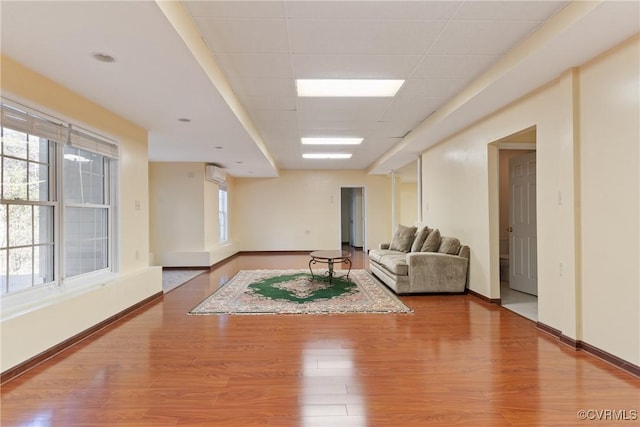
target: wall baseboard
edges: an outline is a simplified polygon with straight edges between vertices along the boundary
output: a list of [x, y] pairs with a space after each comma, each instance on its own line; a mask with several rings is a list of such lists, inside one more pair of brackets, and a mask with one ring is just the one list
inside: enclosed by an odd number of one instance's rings
[[583, 350], [587, 353], [613, 365], [635, 376], [640, 377], [640, 367], [621, 358], [580, 340], [576, 340], [565, 335], [559, 330], [537, 321], [536, 326], [538, 329], [555, 337], [562, 343], [572, 348], [577, 351]]
[[[536, 322], [536, 328], [558, 339], [559, 342], [577, 351], [583, 351], [615, 366], [622, 370], [627, 372], [637, 377], [640, 377], [640, 367], [619, 357], [580, 340], [576, 340], [563, 334], [562, 331], [540, 322]], [[500, 304], [500, 299], [491, 299], [483, 295], [469, 289], [468, 293], [486, 302], [494, 304]]]
[[501, 300], [500, 298], [494, 299], [488, 297], [484, 295], [470, 289], [467, 289], [468, 293], [484, 301], [492, 304], [496, 304], [500, 305], [501, 304]]
[[0, 374], [0, 384], [3, 384], [20, 375], [40, 364], [52, 357], [64, 351], [120, 319], [148, 304], [160, 301], [163, 295], [162, 290], [146, 298], [118, 313], [79, 333], [69, 338], [31, 358], [5, 371]]
[[242, 251], [238, 254], [247, 255], [291, 255], [308, 254], [314, 251], [312, 250], [278, 250], [270, 251]]

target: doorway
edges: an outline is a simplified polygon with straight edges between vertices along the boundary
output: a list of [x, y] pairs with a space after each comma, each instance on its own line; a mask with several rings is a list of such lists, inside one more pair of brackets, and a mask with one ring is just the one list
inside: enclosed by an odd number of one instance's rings
[[365, 207], [365, 191], [364, 187], [341, 187], [341, 231], [340, 240], [341, 246], [347, 250], [362, 250], [365, 246], [365, 232], [366, 228]]
[[536, 135], [535, 127], [505, 138], [497, 143], [499, 160], [498, 164], [499, 186], [499, 263], [500, 301], [502, 306], [536, 322], [538, 318], [537, 289], [536, 187]]

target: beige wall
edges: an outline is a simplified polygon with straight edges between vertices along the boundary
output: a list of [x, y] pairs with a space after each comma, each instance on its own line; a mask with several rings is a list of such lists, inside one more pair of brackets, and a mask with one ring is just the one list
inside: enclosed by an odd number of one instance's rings
[[147, 132], [126, 120], [117, 116], [84, 98], [3, 56], [1, 60], [3, 96], [54, 116], [88, 128], [116, 139], [120, 142], [119, 178], [121, 183], [119, 197], [120, 257], [120, 271], [115, 279], [77, 295], [65, 289], [51, 296], [46, 304], [17, 312], [8, 318], [4, 316], [1, 324], [2, 372], [48, 349], [57, 344], [156, 293], [162, 290], [161, 269], [149, 267], [148, 261], [149, 245], [147, 156]]
[[413, 225], [417, 223], [418, 219], [417, 183], [413, 182], [400, 182], [397, 184], [398, 208], [398, 215], [399, 223], [405, 225]]
[[640, 115], [638, 94], [640, 90], [639, 44], [636, 40], [581, 68], [579, 78], [580, 100], [580, 189], [582, 208], [580, 229], [582, 241], [581, 269], [582, 334], [584, 341], [638, 364], [640, 360], [640, 308], [640, 225], [640, 176], [639, 172], [640, 146]]
[[[167, 267], [207, 267], [237, 252], [235, 248], [233, 230], [230, 231], [230, 241], [226, 243], [219, 242], [218, 215], [218, 184], [205, 180], [205, 164], [194, 162], [152, 162], [149, 166], [151, 247], [155, 264]], [[228, 186], [229, 200], [233, 197], [233, 179], [229, 177]], [[230, 220], [230, 229], [233, 226]]]
[[252, 178], [236, 178], [234, 188], [232, 217], [234, 233], [240, 243], [240, 250], [247, 251], [263, 250], [267, 251], [333, 249], [339, 248], [341, 237], [340, 187], [365, 187], [366, 249], [376, 247], [381, 242], [387, 241], [391, 238], [390, 222], [391, 202], [390, 179], [385, 176], [368, 175], [363, 171], [338, 171], [318, 170], [314, 171], [284, 170], [279, 177], [258, 179]]
[[425, 222], [440, 229], [444, 235], [456, 236], [471, 247], [470, 289], [492, 298], [499, 298], [499, 259], [498, 148], [492, 142], [535, 125], [537, 130], [537, 193], [539, 321], [560, 331], [566, 336], [589, 343], [635, 364], [640, 362], [640, 323], [638, 316], [640, 305], [638, 271], [638, 151], [638, 37], [579, 70], [570, 71], [516, 103], [488, 117], [423, 153], [423, 187]]

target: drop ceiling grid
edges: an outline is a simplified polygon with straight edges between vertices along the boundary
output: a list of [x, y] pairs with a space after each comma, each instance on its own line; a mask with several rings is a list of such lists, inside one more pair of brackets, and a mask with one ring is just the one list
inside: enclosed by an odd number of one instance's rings
[[[377, 157], [385, 151], [378, 151], [416, 126], [509, 50], [514, 42], [520, 40], [536, 28], [557, 8], [557, 4], [526, 4], [505, 7], [502, 2], [417, 2], [255, 2], [256, 8], [248, 7], [246, 2], [186, 2], [195, 22], [252, 118], [265, 131], [263, 136], [278, 161], [292, 160], [301, 153], [298, 137], [306, 136], [359, 135], [365, 137], [364, 146]], [[399, 78], [407, 80], [394, 99], [372, 99], [347, 102], [343, 100], [298, 98], [295, 92], [295, 78]], [[364, 168], [370, 165], [354, 157], [350, 162]], [[384, 140], [385, 144], [371, 142], [374, 136]]]

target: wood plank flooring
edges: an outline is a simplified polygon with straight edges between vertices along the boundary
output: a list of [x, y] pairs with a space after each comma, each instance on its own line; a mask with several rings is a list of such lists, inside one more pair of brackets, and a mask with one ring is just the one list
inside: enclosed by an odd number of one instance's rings
[[[187, 312], [241, 269], [272, 268], [306, 268], [307, 255], [242, 255], [166, 294], [160, 302], [147, 306], [2, 386], [1, 426], [135, 426], [315, 427], [464, 426], [556, 426], [639, 425], [632, 411], [640, 411], [640, 380], [586, 353], [576, 352], [536, 329], [534, 323], [507, 310], [470, 295], [401, 297], [414, 314], [191, 316]], [[366, 261], [361, 252], [354, 258], [354, 268], [361, 268]], [[589, 409], [592, 420], [581, 421], [577, 411]], [[620, 421], [599, 411], [613, 410]]]

